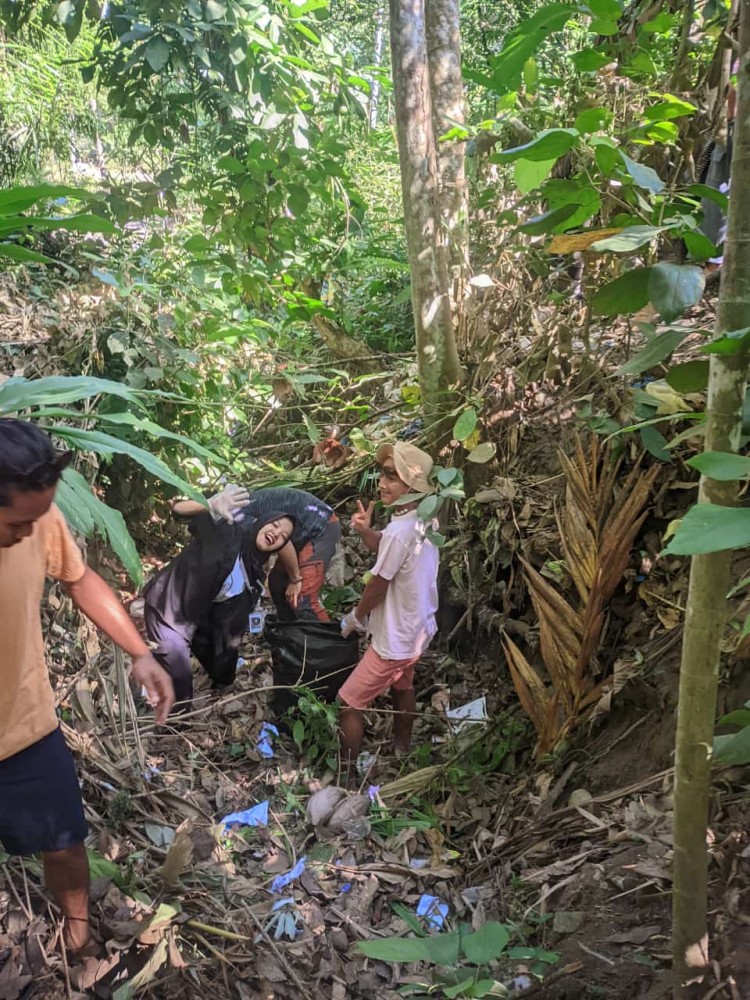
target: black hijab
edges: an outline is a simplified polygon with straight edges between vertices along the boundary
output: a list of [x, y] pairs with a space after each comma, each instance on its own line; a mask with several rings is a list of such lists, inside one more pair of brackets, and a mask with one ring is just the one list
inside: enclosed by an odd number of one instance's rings
[[[294, 525], [294, 518], [278, 510], [254, 519], [247, 518], [231, 524], [224, 521], [215, 522], [207, 512], [191, 517], [188, 525], [192, 538], [183, 551], [153, 577], [144, 587], [143, 596], [147, 607], [158, 614], [163, 621], [185, 637], [190, 638], [199, 622], [209, 614], [213, 603], [239, 556], [243, 562], [251, 589], [259, 596], [262, 589], [263, 566], [271, 552], [261, 552], [257, 547], [257, 537], [260, 531], [272, 521], [288, 516]], [[284, 542], [273, 551], [280, 551]]]

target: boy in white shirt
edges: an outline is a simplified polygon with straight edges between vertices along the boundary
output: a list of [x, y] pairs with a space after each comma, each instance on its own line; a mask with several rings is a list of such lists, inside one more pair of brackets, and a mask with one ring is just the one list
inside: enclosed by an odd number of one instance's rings
[[[416, 705], [413, 683], [415, 665], [437, 631], [435, 616], [438, 604], [437, 582], [439, 551], [426, 537], [426, 525], [417, 518], [416, 510], [420, 497], [413, 502], [393, 508], [391, 521], [382, 532], [372, 530], [371, 523], [374, 502], [365, 509], [361, 501], [351, 522], [369, 549], [378, 555], [359, 604], [341, 621], [344, 636], [356, 631], [370, 634], [371, 642], [360, 662], [338, 693], [343, 705], [340, 716], [341, 742], [350, 784], [356, 781], [356, 763], [362, 744], [364, 732], [364, 710], [381, 694], [390, 688], [394, 709], [394, 740], [397, 751], [407, 751], [410, 745]], [[428, 478], [433, 466], [431, 457], [415, 446], [404, 442], [380, 447], [376, 457], [381, 469], [379, 490], [382, 502], [389, 507], [407, 494], [426, 494], [433, 490]]]

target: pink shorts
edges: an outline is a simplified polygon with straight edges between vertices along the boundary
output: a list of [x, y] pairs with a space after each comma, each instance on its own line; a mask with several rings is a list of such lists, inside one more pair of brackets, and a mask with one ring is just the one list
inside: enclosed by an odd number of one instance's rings
[[364, 710], [380, 695], [391, 688], [398, 690], [411, 690], [413, 686], [414, 672], [419, 656], [407, 659], [395, 660], [383, 659], [370, 644], [353, 672], [339, 690], [339, 698], [347, 705], [355, 709]]

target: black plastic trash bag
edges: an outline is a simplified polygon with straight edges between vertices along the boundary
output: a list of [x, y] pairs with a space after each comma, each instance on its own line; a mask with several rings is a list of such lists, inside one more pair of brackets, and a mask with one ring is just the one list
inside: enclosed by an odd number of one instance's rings
[[266, 619], [265, 636], [271, 648], [274, 685], [284, 687], [274, 692], [273, 709], [277, 719], [296, 703], [298, 695], [290, 687], [303, 686], [310, 689], [323, 701], [332, 702], [335, 698], [339, 689], [351, 673], [359, 658], [359, 642], [356, 634], [346, 638], [342, 636], [339, 623], [302, 619], [284, 622], [270, 615]]

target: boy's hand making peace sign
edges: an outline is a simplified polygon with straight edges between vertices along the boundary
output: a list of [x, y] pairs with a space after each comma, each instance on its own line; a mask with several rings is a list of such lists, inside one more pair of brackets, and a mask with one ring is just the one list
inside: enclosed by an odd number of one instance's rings
[[361, 500], [357, 500], [357, 511], [352, 517], [352, 526], [358, 533], [362, 534], [371, 529], [371, 525], [375, 502], [371, 500], [366, 509]]

